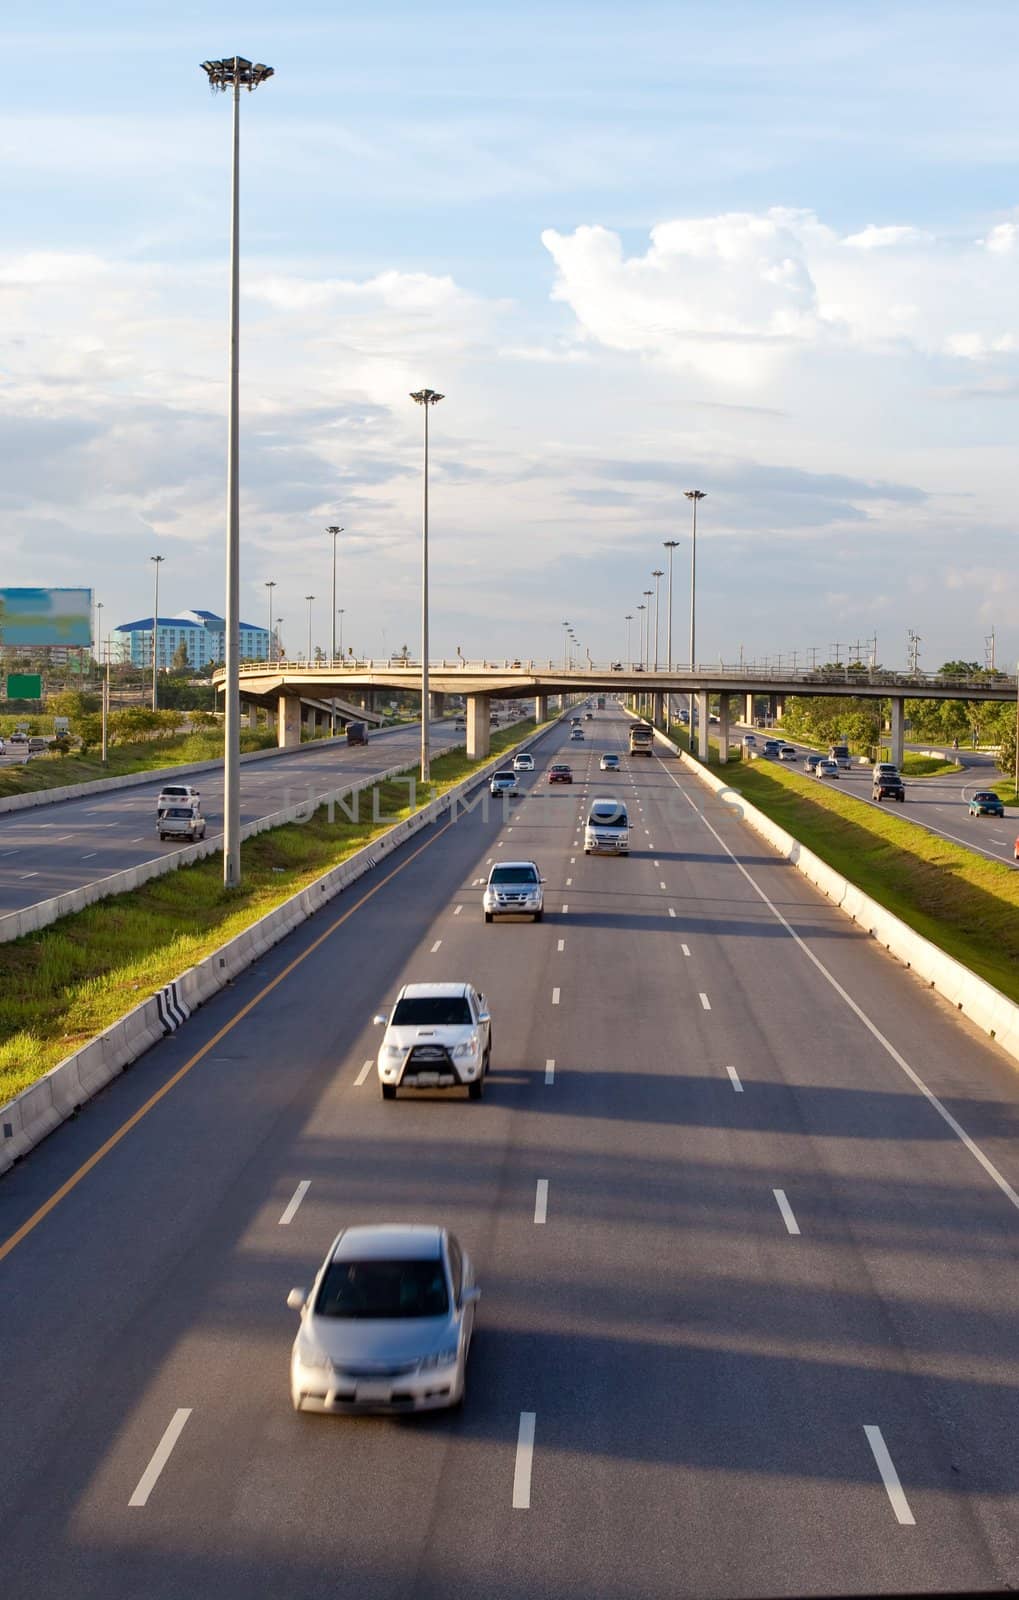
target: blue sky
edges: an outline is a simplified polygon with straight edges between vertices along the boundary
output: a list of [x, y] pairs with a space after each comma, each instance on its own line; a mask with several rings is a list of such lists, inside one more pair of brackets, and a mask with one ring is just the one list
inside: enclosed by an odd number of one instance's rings
[[433, 638], [437, 652], [549, 654], [568, 615], [596, 659], [621, 654], [624, 626], [668, 537], [678, 537], [676, 605], [686, 611], [687, 486], [706, 488], [699, 549], [700, 657], [789, 654], [878, 634], [881, 659], [901, 663], [909, 626], [923, 635], [923, 665], [961, 654], [978, 660], [993, 625], [1001, 661], [1019, 653], [1014, 451], [1019, 390], [1019, 134], [1013, 114], [1019, 18], [1014, 6], [825, 4], [519, 5], [513, 9], [380, 3], [368, 16], [324, 6], [115, 4], [86, 26], [81, 5], [11, 5], [0, 27], [8, 72], [0, 121], [0, 446], [9, 465], [0, 492], [0, 568], [3, 583], [92, 583], [110, 621], [146, 611], [151, 553], [164, 552], [161, 609], [221, 604], [229, 105], [208, 95], [199, 61], [236, 50], [273, 65], [277, 77], [243, 103], [244, 613], [261, 618], [267, 578], [296, 643], [305, 637], [303, 594], [322, 596], [315, 636], [328, 641], [328, 523], [340, 521], [344, 637], [366, 652], [413, 645], [416, 630], [420, 416], [406, 391], [427, 382], [448, 395], [433, 417]]

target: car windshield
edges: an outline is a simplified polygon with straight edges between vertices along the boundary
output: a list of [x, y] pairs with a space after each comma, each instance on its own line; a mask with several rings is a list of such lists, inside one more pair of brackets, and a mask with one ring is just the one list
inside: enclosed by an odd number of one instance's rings
[[996, 802], [999, 796], [988, 792], [979, 792], [973, 796], [975, 800], [981, 802]]
[[466, 995], [430, 995], [404, 998], [397, 1003], [392, 1020], [392, 1026], [444, 1026], [471, 1025], [472, 1019]]
[[514, 776], [512, 771], [499, 771], [494, 775], [495, 781], [514, 781]]
[[490, 878], [491, 884], [533, 883], [538, 881], [538, 875], [536, 869], [531, 866], [517, 866], [507, 865], [493, 868]]
[[316, 1314], [324, 1317], [363, 1320], [439, 1317], [449, 1315], [449, 1300], [443, 1265], [439, 1257], [428, 1260], [379, 1260], [331, 1262], [322, 1281], [314, 1309]]
[[625, 824], [627, 820], [627, 814], [625, 808], [612, 804], [593, 806], [589, 818], [590, 823], [621, 825]]

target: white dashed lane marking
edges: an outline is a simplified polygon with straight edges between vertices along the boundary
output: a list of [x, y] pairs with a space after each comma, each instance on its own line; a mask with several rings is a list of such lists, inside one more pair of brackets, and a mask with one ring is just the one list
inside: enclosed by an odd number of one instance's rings
[[789, 1235], [800, 1235], [800, 1229], [785, 1193], [782, 1189], [774, 1188], [773, 1193]]
[[682, 942], [681, 947], [682, 952], [685, 957], [689, 957], [691, 953], [690, 948], [687, 944], [683, 943]]
[[363, 1085], [367, 1078], [373, 1065], [373, 1061], [369, 1059], [364, 1062], [355, 1080], [354, 1087], [359, 1087]]
[[560, 1005], [560, 987], [554, 987], [552, 991], [552, 1005]]
[[181, 1408], [176, 1410], [151, 1459], [129, 1500], [129, 1507], [144, 1507], [191, 1413], [191, 1408]]
[[536, 1422], [536, 1412], [525, 1411], [520, 1414], [512, 1493], [512, 1509], [529, 1509], [531, 1501], [531, 1484]]
[[279, 1226], [287, 1226], [291, 1223], [299, 1208], [310, 1186], [310, 1180], [302, 1180], [298, 1185], [290, 1201], [279, 1219]]
[[536, 1189], [534, 1219], [535, 1225], [545, 1225], [547, 1218], [549, 1179], [539, 1179], [536, 1183]]
[[548, 1058], [545, 1064], [545, 1083], [547, 1087], [554, 1083], [555, 1073], [555, 1062], [554, 1058]]
[[728, 1065], [726, 1070], [732, 1084], [734, 1092], [739, 1093], [743, 1093], [743, 1086], [734, 1066]]
[[711, 1011], [711, 1005], [708, 997], [705, 992], [700, 992], [699, 996], [702, 1007], [705, 1011]]
[[873, 1454], [896, 1519], [900, 1525], [913, 1526], [915, 1521], [895, 1467], [882, 1435], [880, 1427], [873, 1425], [864, 1425], [864, 1431]]
[[431, 948], [430, 953], [436, 953], [439, 949], [441, 945], [442, 941], [441, 939], [435, 941]]

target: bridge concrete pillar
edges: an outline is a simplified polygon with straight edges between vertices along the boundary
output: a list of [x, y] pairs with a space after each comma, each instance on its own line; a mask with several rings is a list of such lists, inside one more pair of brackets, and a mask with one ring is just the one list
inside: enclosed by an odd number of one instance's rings
[[754, 693], [751, 691], [746, 693], [745, 698], [745, 710], [744, 721], [752, 727], [754, 724]]
[[768, 695], [768, 718], [769, 726], [773, 724], [776, 720], [778, 715], [778, 703], [779, 697], [775, 694]]
[[301, 703], [299, 699], [281, 694], [278, 701], [277, 723], [279, 748], [288, 749], [298, 747], [301, 741]]
[[729, 753], [730, 723], [730, 699], [727, 693], [722, 693], [719, 698], [719, 719], [718, 736], [719, 758], [720, 764], [728, 763]]
[[665, 714], [665, 696], [663, 692], [655, 691], [653, 698], [653, 721], [656, 727], [664, 729], [666, 727]]
[[904, 700], [902, 696], [892, 697], [890, 704], [891, 710], [890, 759], [900, 770], [904, 754]]
[[700, 761], [707, 763], [709, 756], [708, 736], [709, 732], [709, 696], [707, 690], [699, 690], [696, 696], [698, 727], [698, 754]]
[[441, 718], [445, 712], [446, 696], [444, 692], [431, 692], [429, 697], [430, 701], [430, 719], [436, 719]]
[[773, 698], [775, 708], [774, 713], [776, 721], [780, 723], [784, 722], [785, 710], [785, 698], [784, 694], [776, 694]]
[[535, 697], [535, 721], [540, 724], [548, 720], [549, 708], [549, 697], [546, 695], [539, 695]]
[[466, 752], [468, 760], [482, 760], [490, 754], [490, 696], [485, 693], [467, 695], [466, 707]]

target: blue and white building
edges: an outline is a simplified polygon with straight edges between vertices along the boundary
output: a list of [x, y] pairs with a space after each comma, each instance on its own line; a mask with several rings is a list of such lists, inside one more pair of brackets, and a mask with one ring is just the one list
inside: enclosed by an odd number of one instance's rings
[[[221, 616], [206, 610], [185, 610], [176, 616], [158, 617], [156, 631], [156, 656], [157, 670], [169, 669], [180, 644], [185, 645], [189, 667], [196, 670], [221, 663], [225, 660], [225, 621]], [[116, 661], [129, 662], [135, 666], [152, 668], [153, 621], [151, 616], [120, 625], [111, 633], [111, 656]], [[240, 655], [243, 660], [267, 660], [269, 656], [269, 629], [242, 622], [240, 626]]]

